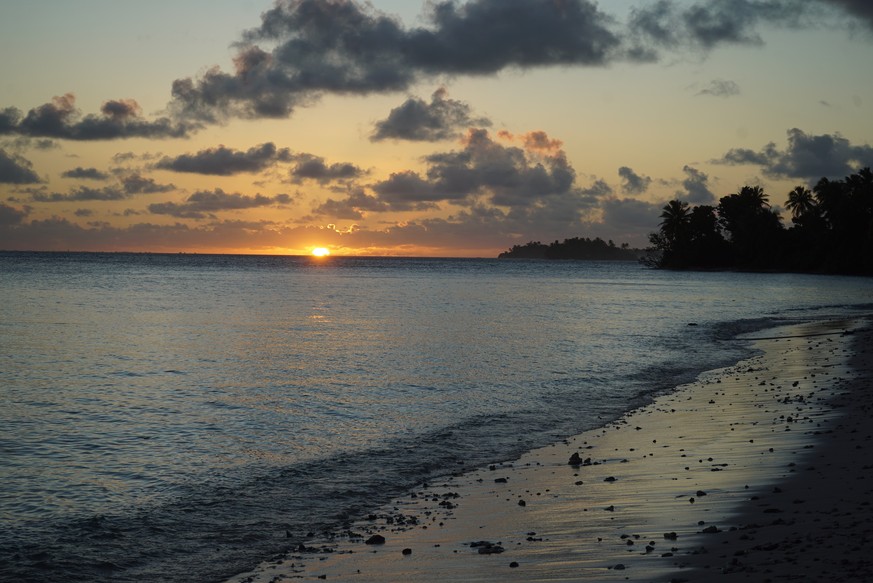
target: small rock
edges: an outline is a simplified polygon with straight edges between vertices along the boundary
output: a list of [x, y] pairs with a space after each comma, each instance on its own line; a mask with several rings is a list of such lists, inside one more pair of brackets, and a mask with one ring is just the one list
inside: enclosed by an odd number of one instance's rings
[[378, 545], [385, 544], [386, 540], [384, 536], [378, 534], [374, 534], [369, 538], [365, 542], [365, 544], [372, 545]]
[[511, 568], [517, 568], [519, 565], [519, 563], [514, 561], [509, 564], [510, 569]]
[[405, 548], [402, 550], [402, 554], [405, 556], [411, 555], [412, 553], [412, 549], [410, 548]]

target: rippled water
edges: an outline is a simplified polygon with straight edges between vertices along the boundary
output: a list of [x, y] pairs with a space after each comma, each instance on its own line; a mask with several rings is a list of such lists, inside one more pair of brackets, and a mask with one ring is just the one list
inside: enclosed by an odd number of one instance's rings
[[22, 580], [211, 581], [236, 572], [305, 537], [308, 531], [331, 528], [391, 495], [433, 475], [495, 461], [598, 424], [700, 370], [737, 359], [743, 349], [732, 333], [761, 323], [735, 324], [739, 320], [839, 315], [873, 301], [873, 283], [868, 279], [798, 275], [659, 272], [628, 263], [273, 257], [0, 253], [0, 512], [0, 576]]

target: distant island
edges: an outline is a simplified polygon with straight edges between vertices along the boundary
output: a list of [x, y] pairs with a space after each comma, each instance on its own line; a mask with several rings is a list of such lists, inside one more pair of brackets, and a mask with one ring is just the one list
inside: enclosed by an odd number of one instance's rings
[[532, 242], [522, 245], [515, 245], [505, 252], [499, 254], [498, 259], [548, 259], [571, 260], [611, 260], [634, 261], [639, 260], [642, 254], [641, 250], [629, 248], [627, 242], [618, 247], [611, 239], [607, 243], [598, 237], [594, 239], [577, 237], [566, 239], [562, 242], [556, 241], [550, 244], [544, 244], [540, 242]]

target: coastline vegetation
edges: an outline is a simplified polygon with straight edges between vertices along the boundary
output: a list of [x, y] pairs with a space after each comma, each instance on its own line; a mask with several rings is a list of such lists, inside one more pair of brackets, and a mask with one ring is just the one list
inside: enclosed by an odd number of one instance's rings
[[497, 257], [514, 259], [637, 260], [650, 267], [679, 270], [733, 270], [873, 275], [873, 171], [867, 167], [840, 180], [821, 179], [811, 188], [796, 186], [789, 194], [784, 208], [791, 216], [791, 226], [785, 225], [779, 211], [771, 206], [768, 195], [761, 186], [743, 186], [738, 192], [722, 197], [716, 205], [695, 205], [676, 199], [669, 202], [661, 209], [659, 230], [649, 235], [650, 247], [644, 250], [630, 248], [626, 243], [617, 247], [613, 241], [577, 237], [545, 244], [538, 241], [513, 246]]
[[520, 245], [515, 245], [505, 252], [499, 254], [498, 259], [553, 259], [576, 260], [618, 260], [635, 261], [640, 259], [642, 253], [636, 249], [630, 249], [627, 243], [617, 246], [611, 239], [607, 242], [598, 237], [594, 239], [575, 237], [560, 242], [556, 240], [550, 244], [545, 244], [538, 241]]
[[841, 180], [820, 179], [811, 190], [799, 185], [788, 194], [786, 210], [791, 213], [792, 227], [785, 228], [778, 212], [769, 205], [768, 196], [760, 186], [744, 186], [738, 192], [721, 198], [717, 206], [704, 205], [692, 206], [680, 200], [672, 200], [662, 208], [660, 230], [649, 235], [651, 245], [642, 261], [649, 266], [670, 269], [726, 269], [854, 274], [873, 274], [873, 172], [867, 167]]

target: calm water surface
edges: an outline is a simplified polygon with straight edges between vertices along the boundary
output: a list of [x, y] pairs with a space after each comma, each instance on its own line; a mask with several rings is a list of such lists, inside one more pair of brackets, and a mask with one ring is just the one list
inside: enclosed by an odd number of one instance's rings
[[0, 579], [87, 581], [215, 581], [286, 548], [313, 530], [328, 529], [431, 476], [510, 458], [527, 449], [603, 423], [698, 371], [737, 360], [746, 348], [733, 334], [774, 319], [835, 317], [870, 307], [873, 285], [870, 279], [781, 274], [675, 273], [648, 270], [632, 263], [272, 257], [0, 253], [0, 521]]

